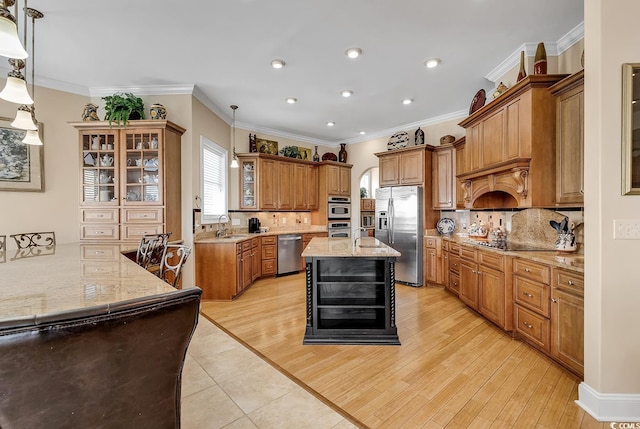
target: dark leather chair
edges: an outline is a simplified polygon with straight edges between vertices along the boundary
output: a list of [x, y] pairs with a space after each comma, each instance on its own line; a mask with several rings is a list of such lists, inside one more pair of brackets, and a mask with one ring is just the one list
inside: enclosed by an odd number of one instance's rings
[[0, 427], [4, 429], [26, 428], [180, 428], [181, 375], [187, 348], [197, 323], [201, 290], [195, 286], [186, 289], [129, 301], [46, 315], [0, 322]]

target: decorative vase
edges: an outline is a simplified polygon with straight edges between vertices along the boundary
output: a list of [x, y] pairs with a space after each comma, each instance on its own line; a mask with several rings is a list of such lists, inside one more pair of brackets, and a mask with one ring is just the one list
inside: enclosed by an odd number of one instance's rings
[[320, 161], [320, 157], [318, 153], [318, 146], [315, 146], [315, 151], [313, 156], [313, 160], [314, 162], [318, 162]]
[[534, 62], [534, 74], [547, 74], [547, 59], [545, 47], [544, 48], [544, 43], [540, 42], [537, 46]]
[[340, 146], [341, 146], [338, 156], [339, 154], [339, 162], [346, 163], [347, 161], [347, 156], [346, 145], [345, 143], [341, 143]]
[[525, 70], [525, 52], [521, 51], [520, 63], [520, 67], [517, 78], [517, 82], [521, 81], [523, 79], [527, 76], [527, 74]]
[[562, 252], [574, 252], [577, 247], [574, 233], [559, 233], [555, 245], [556, 250]]
[[150, 107], [150, 117], [152, 120], [161, 119], [166, 119], [167, 115], [167, 113], [166, 109], [162, 104], [156, 103]]
[[97, 105], [92, 103], [89, 103], [84, 105], [82, 115], [82, 120], [85, 121], [99, 121], [99, 116], [98, 118], [97, 111], [98, 107]]
[[418, 128], [415, 132], [415, 136], [414, 141], [415, 141], [415, 145], [420, 145], [424, 144], [424, 131], [420, 129], [420, 127], [418, 127]]
[[253, 136], [250, 132], [249, 137], [249, 150], [252, 154], [253, 153], [257, 152], [256, 137], [256, 136], [254, 133]]

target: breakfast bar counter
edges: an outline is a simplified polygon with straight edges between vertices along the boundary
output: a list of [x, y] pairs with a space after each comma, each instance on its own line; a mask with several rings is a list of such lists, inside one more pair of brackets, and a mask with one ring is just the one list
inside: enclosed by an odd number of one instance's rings
[[0, 265], [0, 330], [5, 325], [12, 325], [16, 319], [28, 319], [41, 317], [46, 314], [62, 312], [132, 300], [175, 291], [174, 288], [124, 256], [121, 252], [135, 251], [131, 244], [84, 244], [74, 243], [18, 250], [8, 250], [0, 261], [5, 260]]
[[400, 253], [373, 238], [358, 238], [355, 242], [348, 238], [317, 238], [312, 239], [301, 255], [306, 258], [306, 307], [307, 313], [306, 328], [303, 344], [367, 344], [400, 345], [395, 319], [395, 261]]

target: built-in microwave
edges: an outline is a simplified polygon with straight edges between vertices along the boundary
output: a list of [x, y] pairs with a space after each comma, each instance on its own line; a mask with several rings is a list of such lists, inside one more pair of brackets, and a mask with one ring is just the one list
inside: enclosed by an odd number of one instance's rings
[[350, 219], [351, 215], [351, 203], [349, 197], [329, 197], [328, 202], [328, 219]]

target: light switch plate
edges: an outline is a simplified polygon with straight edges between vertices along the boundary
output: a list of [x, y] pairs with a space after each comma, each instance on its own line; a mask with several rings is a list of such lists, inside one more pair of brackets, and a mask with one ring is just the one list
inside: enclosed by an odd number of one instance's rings
[[640, 240], [640, 219], [614, 219], [614, 239], [627, 239]]

